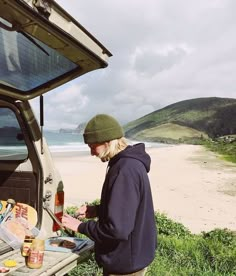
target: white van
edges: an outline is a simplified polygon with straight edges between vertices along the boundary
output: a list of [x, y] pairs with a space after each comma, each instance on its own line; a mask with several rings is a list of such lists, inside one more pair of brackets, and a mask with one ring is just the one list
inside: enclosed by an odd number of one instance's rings
[[[55, 167], [42, 131], [43, 123], [43, 94], [67, 82], [93, 70], [106, 67], [111, 53], [82, 26], [54, 1], [16, 0], [0, 0], [0, 200], [14, 199], [15, 201], [28, 204], [36, 209], [38, 213], [38, 219], [37, 228], [44, 231], [48, 237], [60, 235], [60, 228], [56, 220], [62, 216], [64, 205], [63, 181]], [[12, 259], [17, 260], [17, 266], [11, 269], [11, 275], [64, 275], [89, 254], [93, 247], [93, 243], [89, 242], [80, 252], [72, 253], [46, 252], [43, 268], [33, 270], [26, 267], [19, 250], [14, 250], [6, 243], [0, 240], [0, 267], [5, 259]], [[40, 96], [40, 126], [38, 123], [28, 100]]]

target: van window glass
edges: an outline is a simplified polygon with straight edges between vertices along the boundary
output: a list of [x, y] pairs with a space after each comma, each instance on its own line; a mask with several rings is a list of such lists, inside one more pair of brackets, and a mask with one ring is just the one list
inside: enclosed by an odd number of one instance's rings
[[14, 113], [11, 109], [7, 108], [0, 107], [0, 160], [24, 160], [26, 159], [28, 155], [28, 151], [24, 140], [23, 134], [20, 127], [16, 117]]
[[[0, 27], [0, 84], [20, 90], [23, 94], [31, 90], [55, 79], [65, 74], [78, 67], [79, 66], [69, 60], [53, 49], [26, 33], [6, 30], [6, 29]], [[6, 26], [11, 25], [0, 17], [0, 22]]]

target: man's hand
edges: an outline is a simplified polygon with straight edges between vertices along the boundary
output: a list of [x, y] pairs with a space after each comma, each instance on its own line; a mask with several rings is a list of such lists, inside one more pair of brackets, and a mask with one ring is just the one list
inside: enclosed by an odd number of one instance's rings
[[78, 227], [82, 222], [76, 218], [73, 217], [67, 214], [64, 214], [62, 218], [62, 223], [64, 227], [72, 230], [73, 231], [78, 232]]
[[97, 217], [97, 208], [96, 206], [84, 205], [80, 207], [75, 213], [75, 217], [80, 218], [78, 219], [89, 218], [93, 218]]

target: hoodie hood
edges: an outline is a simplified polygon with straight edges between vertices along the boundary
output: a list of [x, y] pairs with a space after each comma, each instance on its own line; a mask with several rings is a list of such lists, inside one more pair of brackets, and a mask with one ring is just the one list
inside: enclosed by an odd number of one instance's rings
[[150, 156], [146, 153], [145, 149], [145, 145], [142, 143], [137, 143], [139, 144], [131, 145], [127, 146], [124, 150], [120, 152], [112, 158], [109, 162], [108, 166], [111, 166], [119, 160], [119, 159], [124, 158], [131, 158], [136, 159], [143, 163], [146, 170], [148, 173], [150, 170], [151, 159]]

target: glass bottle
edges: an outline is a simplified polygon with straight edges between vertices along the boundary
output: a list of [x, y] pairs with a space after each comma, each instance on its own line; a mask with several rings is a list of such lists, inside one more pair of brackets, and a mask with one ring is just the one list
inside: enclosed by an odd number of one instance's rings
[[45, 244], [44, 240], [38, 239], [33, 239], [29, 251], [27, 259], [27, 265], [29, 268], [33, 268], [33, 269], [37, 268], [41, 268], [43, 264], [43, 260], [44, 254]]
[[30, 247], [31, 247], [33, 239], [36, 237], [32, 236], [25, 236], [25, 237], [22, 247], [22, 252], [21, 252], [24, 257], [28, 256]]

